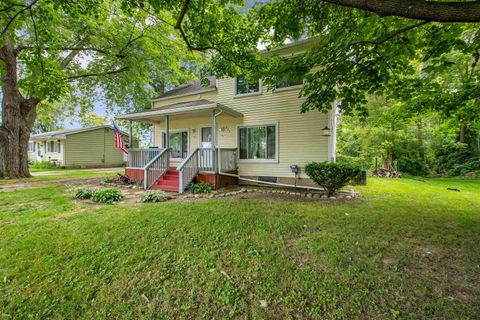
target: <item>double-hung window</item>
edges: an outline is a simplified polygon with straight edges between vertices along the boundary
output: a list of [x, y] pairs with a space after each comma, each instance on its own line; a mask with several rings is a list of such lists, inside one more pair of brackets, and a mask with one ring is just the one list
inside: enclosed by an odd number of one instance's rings
[[35, 144], [37, 143], [33, 142], [29, 142], [28, 145], [28, 151], [31, 152], [35, 152]]
[[239, 127], [239, 134], [240, 158], [242, 160], [273, 160], [277, 159], [278, 146], [277, 143], [277, 125], [262, 125], [258, 126]]
[[243, 76], [238, 76], [240, 77], [235, 78], [235, 95], [239, 95], [246, 94], [256, 93], [260, 91], [260, 85], [259, 81], [249, 83], [246, 80]]
[[54, 141], [49, 141], [46, 143], [47, 149], [46, 151], [50, 153], [60, 153], [60, 142]]

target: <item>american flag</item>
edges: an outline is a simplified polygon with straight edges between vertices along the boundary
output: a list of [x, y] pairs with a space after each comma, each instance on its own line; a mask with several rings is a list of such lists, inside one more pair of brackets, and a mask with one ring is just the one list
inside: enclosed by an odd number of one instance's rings
[[115, 139], [116, 147], [117, 148], [121, 150], [125, 153], [128, 154], [128, 150], [125, 148], [121, 134], [115, 123], [113, 123]]

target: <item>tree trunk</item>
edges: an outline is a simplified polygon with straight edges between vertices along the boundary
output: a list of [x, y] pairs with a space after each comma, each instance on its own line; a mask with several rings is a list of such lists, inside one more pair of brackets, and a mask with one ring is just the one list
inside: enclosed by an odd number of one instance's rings
[[36, 108], [41, 99], [26, 99], [20, 94], [17, 84], [17, 53], [15, 48], [6, 40], [4, 46], [0, 48], [0, 58], [3, 62], [4, 71], [2, 91], [3, 91], [3, 100], [2, 104], [3, 122], [0, 128], [0, 177], [7, 178], [11, 178], [30, 177], [28, 166], [28, 143], [30, 135], [36, 116]]
[[477, 151], [478, 159], [480, 162], [480, 129], [477, 134]]
[[459, 138], [459, 142], [461, 143], [465, 143], [466, 139], [467, 124], [466, 126], [466, 124], [462, 124], [460, 127]]

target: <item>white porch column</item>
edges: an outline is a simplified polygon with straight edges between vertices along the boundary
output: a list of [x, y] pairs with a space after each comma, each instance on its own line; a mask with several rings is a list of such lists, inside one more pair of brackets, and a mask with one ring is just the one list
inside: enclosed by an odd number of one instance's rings
[[213, 170], [216, 174], [218, 171], [218, 167], [217, 162], [218, 164], [216, 153], [216, 113], [215, 109], [213, 110], [212, 111], [212, 124], [211, 122], [212, 130], [212, 149], [213, 147], [212, 156], [212, 160]]
[[212, 125], [211, 123], [212, 129], [212, 147], [215, 148], [216, 144], [216, 111], [214, 110], [212, 110]]
[[169, 148], [169, 117], [167, 114], [165, 117], [165, 132], [166, 136], [165, 137], [165, 148]]
[[133, 148], [132, 143], [133, 140], [132, 135], [132, 120], [130, 120], [129, 123], [129, 148]]

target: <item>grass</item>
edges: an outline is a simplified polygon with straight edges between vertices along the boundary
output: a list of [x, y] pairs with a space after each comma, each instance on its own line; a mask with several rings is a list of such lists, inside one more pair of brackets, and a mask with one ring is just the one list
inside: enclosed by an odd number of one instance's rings
[[24, 179], [0, 179], [0, 185], [5, 184], [20, 183], [24, 182], [28, 183], [33, 182], [45, 182], [54, 181], [60, 179], [92, 178], [107, 177], [115, 176], [117, 172], [124, 174], [124, 168], [112, 168], [111, 172], [102, 172], [101, 170], [89, 169], [68, 169], [56, 168], [54, 169], [30, 169], [30, 172], [33, 173], [42, 172], [42, 175], [34, 176], [30, 178]]
[[[0, 319], [18, 318], [153, 319], [289, 319], [367, 319], [476, 319], [480, 313], [480, 248], [480, 180], [456, 180], [370, 179], [367, 187], [355, 187], [362, 193], [363, 201], [346, 203], [269, 200], [210, 200], [180, 203], [95, 206], [73, 201], [61, 185], [0, 194]], [[446, 190], [447, 187], [458, 188], [460, 192]], [[267, 304], [266, 309], [260, 305], [263, 299]]]

